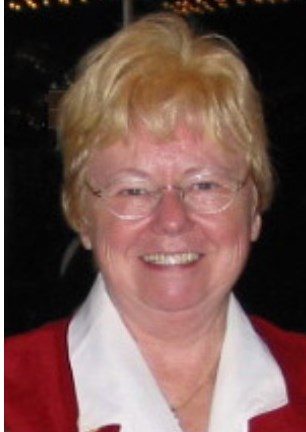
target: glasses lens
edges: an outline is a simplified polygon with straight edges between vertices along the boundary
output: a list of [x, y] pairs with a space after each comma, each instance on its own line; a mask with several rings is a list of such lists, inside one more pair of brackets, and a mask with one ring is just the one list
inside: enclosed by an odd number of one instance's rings
[[135, 219], [143, 217], [150, 213], [154, 206], [154, 201], [152, 197], [148, 196], [116, 196], [108, 200], [108, 206], [111, 211], [115, 214], [123, 217], [127, 219]]
[[229, 179], [215, 175], [206, 175], [204, 176], [200, 176], [186, 187], [185, 198], [187, 204], [197, 212], [203, 214], [211, 214], [219, 212], [225, 209], [232, 201], [238, 189], [238, 183]]
[[153, 209], [158, 199], [157, 194], [154, 189], [154, 186], [146, 182], [136, 181], [138, 182], [130, 182], [117, 184], [112, 186], [105, 195], [105, 203], [112, 213], [124, 219], [135, 219], [147, 216]]

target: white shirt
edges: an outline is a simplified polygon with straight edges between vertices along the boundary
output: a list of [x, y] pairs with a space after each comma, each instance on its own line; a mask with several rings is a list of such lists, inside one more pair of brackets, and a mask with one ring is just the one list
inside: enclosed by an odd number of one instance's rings
[[[121, 424], [121, 432], [182, 432], [177, 419], [171, 411], [151, 372], [141, 354], [139, 348], [124, 324], [108, 295], [101, 276], [99, 276], [86, 300], [74, 316], [69, 326], [68, 337], [69, 356], [74, 380], [79, 411], [79, 432], [85, 432], [112, 423]], [[254, 330], [249, 320], [234, 297], [231, 295], [227, 317], [227, 327], [221, 355], [213, 397], [210, 422], [208, 432], [248, 432], [248, 420], [256, 415], [278, 408], [288, 403], [285, 381], [277, 364], [267, 347]]]

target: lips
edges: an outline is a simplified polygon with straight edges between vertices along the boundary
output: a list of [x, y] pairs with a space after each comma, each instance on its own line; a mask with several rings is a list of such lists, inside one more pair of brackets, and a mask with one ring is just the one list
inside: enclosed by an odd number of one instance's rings
[[163, 266], [167, 266], [186, 265], [194, 263], [199, 260], [202, 256], [202, 254], [195, 252], [168, 253], [161, 253], [146, 254], [141, 257], [144, 262], [155, 265]]

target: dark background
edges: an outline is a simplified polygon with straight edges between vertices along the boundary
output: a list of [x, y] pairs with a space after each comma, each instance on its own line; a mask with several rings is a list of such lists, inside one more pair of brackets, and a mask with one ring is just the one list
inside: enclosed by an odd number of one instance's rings
[[[5, 110], [6, 114], [5, 149], [5, 244], [6, 248], [5, 269], [6, 288], [5, 293], [6, 318], [5, 323], [6, 334], [21, 332], [38, 326], [45, 322], [68, 314], [82, 301], [89, 289], [94, 273], [90, 255], [79, 247], [65, 272], [61, 270], [65, 252], [75, 237], [65, 224], [60, 209], [61, 162], [54, 130], [48, 127], [48, 95], [51, 89], [65, 89], [77, 59], [92, 44], [110, 35], [122, 26], [121, 2], [117, 0], [92, 1], [85, 6], [76, 2], [70, 7], [57, 6], [19, 13], [12, 12], [5, 6]], [[219, 9], [210, 14], [187, 17], [200, 31], [215, 30], [230, 37], [242, 50], [257, 85], [262, 93], [271, 142], [271, 153], [279, 178], [275, 199], [271, 210], [265, 215], [262, 238], [255, 246], [248, 267], [237, 288], [237, 293], [244, 306], [249, 312], [261, 315], [288, 329], [306, 331], [305, 283], [306, 279], [305, 229], [306, 207], [305, 179], [306, 151], [306, 5], [304, 0], [290, 0], [282, 3], [257, 5], [250, 0], [244, 8], [233, 5], [227, 10]], [[163, 10], [160, 1], [135, 0], [134, 11], [136, 17], [152, 11]]]

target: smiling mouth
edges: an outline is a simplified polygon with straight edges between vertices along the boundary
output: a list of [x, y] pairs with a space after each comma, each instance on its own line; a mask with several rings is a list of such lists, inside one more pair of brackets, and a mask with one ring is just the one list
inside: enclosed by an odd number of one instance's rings
[[194, 263], [199, 260], [203, 255], [198, 253], [192, 252], [184, 252], [182, 253], [158, 253], [143, 255], [141, 259], [147, 263], [156, 265], [167, 266], [186, 265]]

